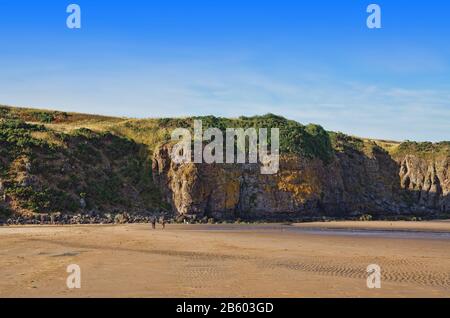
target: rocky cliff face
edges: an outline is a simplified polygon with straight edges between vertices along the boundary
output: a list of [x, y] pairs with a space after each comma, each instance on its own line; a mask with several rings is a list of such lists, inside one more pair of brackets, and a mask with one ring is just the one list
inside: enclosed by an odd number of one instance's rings
[[399, 175], [402, 189], [405, 189], [409, 196], [408, 200], [419, 206], [420, 210], [435, 210], [445, 212], [450, 211], [450, 177], [449, 172], [450, 158], [448, 157], [436, 160], [426, 160], [413, 155], [407, 155], [398, 161], [400, 169]]
[[450, 182], [448, 172], [449, 158], [437, 161], [429, 161], [410, 155], [395, 160], [386, 152], [377, 146], [365, 151], [353, 149], [337, 152], [331, 162], [325, 164], [319, 159], [304, 158], [294, 155], [281, 157], [280, 170], [276, 175], [261, 175], [259, 166], [255, 164], [238, 165], [220, 164], [175, 164], [170, 159], [171, 146], [167, 144], [155, 150], [153, 165], [154, 182], [162, 189], [165, 199], [177, 213], [188, 215], [195, 215], [199, 217], [285, 219], [291, 217], [296, 218], [326, 215], [333, 216], [349, 216], [367, 213], [378, 215], [409, 214], [430, 216], [439, 212], [449, 212], [449, 186]]
[[274, 175], [263, 175], [258, 164], [235, 165], [225, 164], [174, 164], [170, 159], [171, 147], [168, 143], [175, 128], [192, 128], [194, 118], [137, 120], [4, 107], [0, 106], [0, 223], [10, 217], [51, 215], [102, 215], [130, 213], [133, 217], [139, 215], [168, 214], [195, 215], [200, 217], [286, 220], [327, 216], [350, 217], [366, 214], [382, 217], [405, 215], [427, 217], [450, 217], [449, 171], [450, 142], [430, 143], [376, 141], [366, 140], [328, 131], [317, 125], [304, 125], [272, 114], [230, 119], [210, 116], [202, 117], [204, 129], [215, 126], [223, 131], [229, 127], [255, 128], [276, 127], [280, 129], [280, 171]]

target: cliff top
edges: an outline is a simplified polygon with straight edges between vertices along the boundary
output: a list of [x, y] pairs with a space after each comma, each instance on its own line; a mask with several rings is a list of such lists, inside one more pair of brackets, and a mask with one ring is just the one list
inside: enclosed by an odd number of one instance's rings
[[450, 155], [450, 140], [438, 143], [405, 141], [401, 142], [354, 137], [338, 132], [327, 131], [319, 125], [312, 124], [306, 125], [272, 114], [259, 116], [232, 118], [223, 118], [211, 116], [176, 118], [155, 118], [139, 119], [56, 111], [52, 110], [24, 108], [0, 105], [0, 119], [7, 120], [19, 120], [29, 123], [41, 125], [51, 130], [70, 134], [81, 128], [86, 128], [96, 132], [110, 132], [118, 136], [129, 138], [138, 143], [148, 145], [151, 154], [156, 145], [169, 141], [171, 132], [174, 128], [181, 127], [191, 129], [193, 119], [202, 119], [204, 128], [214, 127], [224, 129], [229, 127], [256, 128], [263, 128], [275, 127], [280, 128], [280, 152], [285, 153], [292, 153], [310, 157], [318, 157], [324, 161], [330, 161], [334, 152], [349, 150], [359, 151], [369, 154], [375, 149], [382, 149], [388, 152], [394, 157], [409, 154], [414, 154], [426, 158], [434, 158]]

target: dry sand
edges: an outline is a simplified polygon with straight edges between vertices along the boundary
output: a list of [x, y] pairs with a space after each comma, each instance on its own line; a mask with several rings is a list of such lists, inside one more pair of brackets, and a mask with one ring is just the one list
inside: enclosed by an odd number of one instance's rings
[[[168, 225], [166, 230], [151, 230], [149, 225], [4, 227], [0, 229], [0, 296], [5, 297], [373, 297], [450, 297], [450, 222], [335, 222], [286, 225]], [[382, 269], [382, 289], [368, 289], [366, 285], [366, 266], [377, 263]], [[69, 290], [66, 285], [66, 267], [72, 263], [81, 266], [81, 289]]]

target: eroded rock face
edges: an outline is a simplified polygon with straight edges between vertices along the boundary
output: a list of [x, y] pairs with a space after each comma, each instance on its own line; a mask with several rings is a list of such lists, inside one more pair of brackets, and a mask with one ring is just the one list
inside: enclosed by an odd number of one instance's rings
[[172, 205], [173, 210], [181, 214], [213, 217], [218, 218], [276, 218], [329, 215], [346, 216], [359, 213], [386, 214], [430, 213], [449, 210], [449, 188], [448, 171], [449, 159], [437, 162], [428, 162], [409, 155], [398, 163], [389, 154], [378, 148], [367, 154], [357, 151], [339, 152], [331, 163], [325, 165], [320, 159], [309, 159], [296, 156], [283, 156], [280, 161], [280, 171], [274, 175], [262, 175], [257, 164], [236, 165], [226, 164], [175, 164], [170, 159], [171, 145], [166, 145], [159, 148], [154, 154], [153, 173], [155, 181], [161, 188], [166, 201]]
[[450, 210], [450, 178], [449, 173], [450, 157], [435, 161], [422, 159], [412, 155], [408, 155], [400, 161], [400, 174], [401, 186], [408, 191], [411, 201], [425, 208], [438, 210], [444, 212]]

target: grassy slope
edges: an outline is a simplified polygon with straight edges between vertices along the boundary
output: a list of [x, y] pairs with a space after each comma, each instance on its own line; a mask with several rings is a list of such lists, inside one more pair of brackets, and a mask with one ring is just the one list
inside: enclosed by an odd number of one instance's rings
[[[8, 214], [12, 210], [22, 213], [43, 212], [47, 213], [62, 212], [78, 212], [81, 206], [80, 200], [86, 200], [86, 208], [104, 211], [135, 212], [164, 207], [164, 203], [160, 200], [159, 190], [152, 184], [151, 169], [147, 147], [127, 138], [110, 133], [106, 127], [122, 119], [95, 116], [0, 107], [0, 173], [1, 193], [6, 194], [6, 200], [0, 200], [0, 217]], [[93, 131], [82, 127], [90, 125], [98, 127]]]

